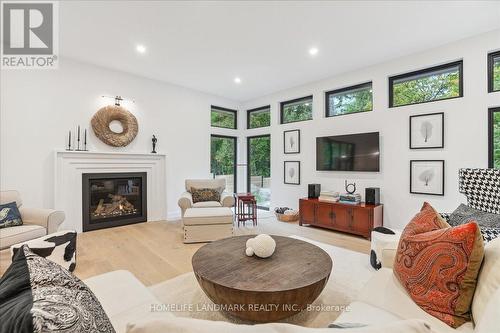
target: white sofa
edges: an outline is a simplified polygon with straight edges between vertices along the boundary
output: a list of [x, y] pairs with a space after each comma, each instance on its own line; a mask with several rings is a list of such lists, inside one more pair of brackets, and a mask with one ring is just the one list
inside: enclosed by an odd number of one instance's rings
[[[455, 330], [419, 308], [410, 298], [394, 276], [391, 269], [383, 268], [375, 273], [359, 294], [358, 299], [350, 304], [349, 309], [336, 318], [335, 323], [356, 323], [370, 325], [370, 327], [386, 327], [381, 332], [388, 333], [392, 324], [400, 328], [399, 332], [420, 332], [425, 331], [412, 321], [402, 329], [398, 325], [404, 320], [418, 319], [426, 323], [437, 333], [458, 332], [490, 333], [498, 331], [500, 325], [500, 237], [485, 246], [485, 258], [481, 269], [472, 307], [475, 324], [469, 322]], [[242, 331], [234, 324], [213, 322], [182, 318], [178, 318], [170, 313], [161, 311], [152, 313], [151, 309], [161, 309], [160, 302], [128, 271], [115, 271], [85, 280], [101, 302], [117, 332], [125, 332], [127, 323], [135, 323], [128, 332], [178, 332], [201, 331], [195, 327], [203, 327], [203, 332], [221, 332]], [[306, 328], [285, 324], [264, 324], [254, 328], [258, 332], [315, 332], [319, 329]], [[346, 333], [352, 330], [341, 330]]]
[[413, 302], [394, 275], [391, 268], [394, 260], [395, 251], [390, 250], [382, 252], [382, 267], [365, 286], [362, 290], [358, 299], [350, 305], [351, 311], [342, 313], [335, 322], [360, 322], [366, 324], [374, 324], [406, 318], [422, 319], [429, 324], [438, 332], [491, 332], [498, 331], [500, 324], [500, 238], [485, 245], [485, 254], [472, 304], [472, 314], [475, 323], [469, 322], [456, 329], [450, 327], [424, 311]]
[[[183, 193], [178, 201], [178, 204], [181, 209], [182, 216], [183, 218], [187, 209], [192, 208], [220, 207], [233, 207], [235, 200], [232, 194], [225, 191], [226, 184], [225, 179], [189, 179], [185, 181], [185, 188], [186, 192]], [[191, 188], [195, 188], [199, 189], [204, 188], [216, 189], [220, 191], [221, 195], [220, 201], [213, 201], [193, 203], [191, 192]]]
[[16, 202], [18, 208], [20, 212], [23, 221], [23, 225], [4, 228], [0, 228], [0, 250], [8, 248], [12, 245], [19, 243], [24, 242], [56, 232], [64, 220], [65, 216], [64, 212], [51, 209], [28, 208], [23, 206], [23, 203], [19, 192], [14, 190], [0, 191], [0, 204], [4, 204], [12, 202]]

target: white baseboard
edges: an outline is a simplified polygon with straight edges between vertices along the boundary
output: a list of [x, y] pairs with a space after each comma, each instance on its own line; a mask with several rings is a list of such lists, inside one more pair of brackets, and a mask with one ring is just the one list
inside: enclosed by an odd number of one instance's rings
[[181, 219], [181, 211], [179, 210], [175, 210], [177, 211], [171, 211], [167, 213], [167, 221], [172, 221]]

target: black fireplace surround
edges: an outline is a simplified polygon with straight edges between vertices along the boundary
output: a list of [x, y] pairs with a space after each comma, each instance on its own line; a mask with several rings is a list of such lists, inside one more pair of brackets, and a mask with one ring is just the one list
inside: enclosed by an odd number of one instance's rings
[[82, 196], [83, 232], [99, 229], [120, 226], [147, 221], [147, 173], [86, 173], [82, 174]]

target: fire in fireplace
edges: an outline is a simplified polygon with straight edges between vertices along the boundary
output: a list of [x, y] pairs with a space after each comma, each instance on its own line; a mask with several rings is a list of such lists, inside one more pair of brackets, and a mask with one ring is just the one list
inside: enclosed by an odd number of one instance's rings
[[83, 231], [87, 231], [110, 227], [118, 226], [147, 221], [146, 173], [84, 173], [82, 177], [83, 194], [82, 198], [83, 222]]

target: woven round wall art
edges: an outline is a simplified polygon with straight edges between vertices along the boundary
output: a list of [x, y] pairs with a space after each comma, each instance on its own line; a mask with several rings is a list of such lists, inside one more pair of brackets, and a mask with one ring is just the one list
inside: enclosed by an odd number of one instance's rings
[[[102, 141], [110, 146], [119, 147], [124, 147], [134, 140], [138, 132], [138, 123], [136, 117], [131, 113], [122, 107], [115, 105], [109, 105], [98, 110], [92, 118], [91, 123], [95, 135]], [[113, 121], [117, 121], [121, 123], [123, 130], [121, 133], [116, 133], [110, 129], [110, 123]]]

